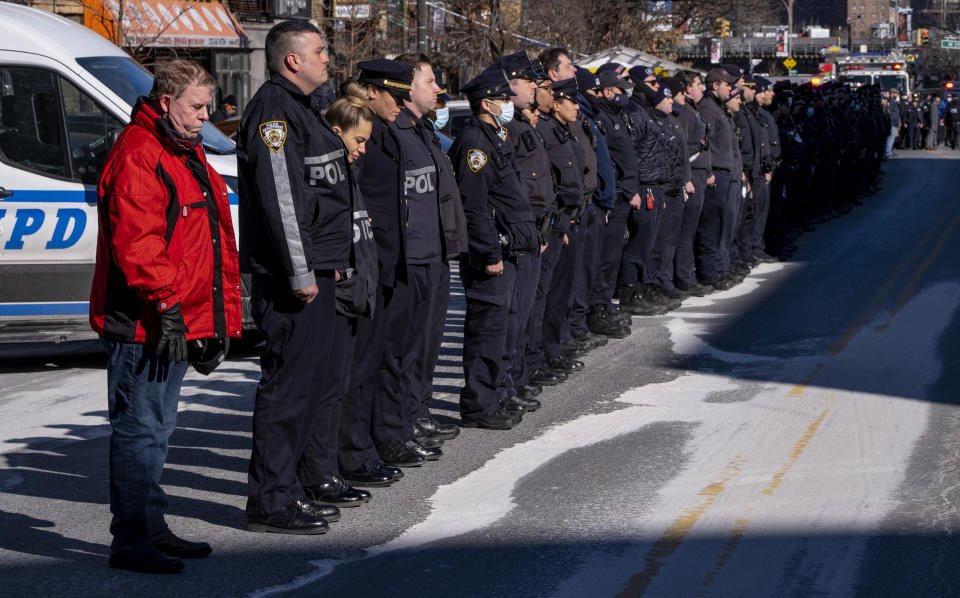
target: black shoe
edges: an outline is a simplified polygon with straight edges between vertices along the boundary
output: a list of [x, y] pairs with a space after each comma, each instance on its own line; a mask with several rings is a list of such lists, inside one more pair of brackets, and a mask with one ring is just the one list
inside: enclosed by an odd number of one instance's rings
[[739, 282], [736, 278], [728, 275], [725, 275], [706, 282], [715, 289], [722, 291], [735, 287]]
[[642, 285], [645, 287], [644, 292], [649, 301], [662, 306], [663, 311], [660, 313], [666, 313], [680, 307], [682, 301], [678, 298], [668, 295], [669, 291], [656, 285], [651, 284], [649, 285]]
[[457, 437], [460, 431], [458, 426], [454, 424], [444, 424], [432, 417], [428, 418], [417, 418], [416, 425], [421, 432], [423, 434], [440, 438], [444, 440], [451, 440]]
[[171, 533], [151, 541], [153, 547], [168, 556], [182, 559], [201, 558], [208, 556], [212, 553], [212, 548], [207, 542], [193, 542], [184, 540]]
[[669, 307], [660, 300], [658, 300], [641, 292], [638, 292], [629, 296], [625, 299], [621, 300], [621, 307], [627, 309], [632, 315], [645, 316], [661, 315], [669, 311]]
[[592, 347], [585, 343], [580, 342], [576, 340], [571, 340], [561, 345], [561, 349], [563, 353], [571, 358], [579, 357], [587, 354]]
[[414, 441], [419, 445], [425, 448], [440, 448], [443, 446], [444, 440], [440, 437], [421, 434], [417, 428], [414, 428]]
[[505, 411], [502, 407], [498, 407], [498, 409], [492, 413], [484, 416], [468, 419], [462, 419], [461, 427], [468, 428], [477, 428], [501, 430], [506, 430], [511, 429], [522, 421], [522, 414], [515, 412], [513, 413]]
[[696, 282], [692, 283], [688, 283], [680, 281], [676, 283], [676, 287], [683, 292], [690, 296], [702, 297], [708, 294], [714, 290], [713, 287]]
[[591, 349], [606, 345], [609, 342], [605, 335], [594, 333], [589, 331], [583, 335], [573, 337], [579, 342], [588, 344]]
[[381, 460], [387, 465], [397, 467], [417, 467], [422, 465], [425, 459], [415, 451], [408, 448], [404, 443], [395, 442], [388, 445], [380, 445], [376, 447], [377, 452]]
[[615, 317], [609, 313], [605, 305], [593, 305], [587, 316], [587, 325], [592, 335], [597, 336], [617, 338], [623, 338], [622, 332], [622, 328], [630, 324], [618, 320], [631, 319], [628, 313], [625, 318], [621, 317]]
[[505, 407], [510, 410], [507, 406], [512, 404], [520, 407], [521, 411], [526, 412], [533, 412], [537, 410], [541, 407], [541, 403], [539, 400], [530, 398], [530, 399], [525, 398], [515, 395], [505, 401]]
[[552, 371], [562, 371], [568, 374], [577, 371], [582, 370], [584, 366], [583, 362], [579, 361], [560, 358], [553, 358], [548, 361], [548, 365]]
[[371, 497], [370, 492], [352, 487], [339, 475], [329, 476], [326, 482], [313, 486], [305, 486], [304, 490], [309, 500], [317, 503], [334, 505], [341, 508], [359, 506], [369, 501]]
[[678, 300], [682, 301], [687, 295], [676, 289], [663, 287], [655, 285], [656, 292], [660, 294], [669, 299]]
[[[384, 487], [389, 486], [395, 482], [394, 477], [378, 468], [377, 465], [366, 465], [358, 471], [341, 473], [343, 478], [352, 485], [364, 487]], [[381, 465], [383, 463], [377, 462]]]
[[607, 309], [609, 319], [614, 322], [623, 326], [632, 326], [632, 314], [627, 310], [617, 305], [610, 305]]
[[542, 390], [542, 386], [534, 384], [528, 384], [516, 388], [518, 396], [522, 398], [533, 398], [541, 394]]
[[111, 552], [108, 563], [111, 568], [150, 574], [170, 574], [182, 572], [184, 564], [181, 560], [168, 556], [156, 548], [150, 547]]
[[335, 506], [312, 501], [308, 501], [312, 509], [314, 514], [325, 519], [329, 524], [340, 520], [341, 514], [339, 508]]
[[569, 373], [563, 370], [556, 370], [552, 368], [548, 371], [557, 378], [559, 383], [562, 383], [567, 381], [569, 377]]
[[426, 461], [438, 461], [443, 454], [441, 449], [438, 447], [431, 447], [429, 448], [419, 444], [414, 440], [410, 440], [404, 444], [413, 451], [422, 456]]
[[246, 527], [248, 531], [303, 535], [323, 534], [328, 531], [329, 526], [326, 520], [315, 513], [311, 504], [306, 501], [293, 501], [283, 510], [268, 514], [262, 515], [247, 514], [246, 521]]
[[537, 369], [528, 376], [529, 383], [541, 386], [552, 386], [558, 384], [560, 381], [553, 373], [546, 369]]
[[391, 476], [394, 481], [400, 480], [404, 477], [404, 473], [400, 468], [396, 467], [392, 467], [387, 465], [382, 462], [378, 461], [374, 466], [375, 471]]

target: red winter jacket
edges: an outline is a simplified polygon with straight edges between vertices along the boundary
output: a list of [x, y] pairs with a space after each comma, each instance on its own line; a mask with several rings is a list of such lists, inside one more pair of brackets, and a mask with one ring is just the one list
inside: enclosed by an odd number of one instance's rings
[[179, 302], [188, 331], [187, 339], [241, 336], [241, 284], [227, 188], [222, 178], [208, 165], [201, 145], [174, 138], [166, 121], [161, 121], [155, 109], [141, 97], [133, 112], [131, 123], [124, 129], [108, 155], [98, 187], [98, 218], [99, 224], [96, 265], [90, 301], [90, 324], [96, 332], [125, 342], [156, 343], [160, 336], [158, 312]]

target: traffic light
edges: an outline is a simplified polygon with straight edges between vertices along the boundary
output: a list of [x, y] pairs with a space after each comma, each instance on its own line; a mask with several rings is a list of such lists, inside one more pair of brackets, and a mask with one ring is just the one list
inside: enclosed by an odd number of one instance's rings
[[920, 28], [922, 29], [917, 29], [916, 34], [917, 39], [916, 42], [917, 46], [923, 48], [929, 47], [929, 29]]
[[731, 37], [730, 25], [730, 21], [722, 18], [717, 18], [714, 23], [715, 27], [714, 28], [715, 37]]

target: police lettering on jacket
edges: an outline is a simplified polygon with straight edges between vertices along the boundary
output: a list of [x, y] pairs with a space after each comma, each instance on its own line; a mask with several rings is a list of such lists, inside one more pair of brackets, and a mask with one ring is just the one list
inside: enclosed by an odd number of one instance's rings
[[341, 140], [311, 106], [311, 99], [290, 82], [277, 74], [272, 74], [270, 80], [259, 89], [245, 110], [239, 129], [238, 147], [240, 258], [242, 272], [287, 277], [293, 290], [309, 286], [315, 282], [314, 270], [339, 270], [348, 267], [352, 234], [350, 185], [345, 173], [347, 168], [345, 151]]
[[400, 144], [403, 157], [402, 165], [403, 181], [403, 200], [406, 211], [405, 221], [406, 249], [406, 260], [408, 264], [422, 264], [441, 261], [444, 257], [443, 252], [443, 238], [440, 221], [439, 197], [437, 190], [437, 169], [433, 157], [416, 128], [417, 124], [414, 115], [404, 108], [391, 125]]

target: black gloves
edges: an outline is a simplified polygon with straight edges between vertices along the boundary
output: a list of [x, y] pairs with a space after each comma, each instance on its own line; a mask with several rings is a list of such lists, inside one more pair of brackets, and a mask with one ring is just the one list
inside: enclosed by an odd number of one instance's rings
[[181, 310], [181, 304], [177, 303], [159, 314], [161, 333], [161, 337], [157, 344], [156, 355], [161, 356], [166, 355], [168, 361], [175, 362], [185, 361], [187, 357], [187, 344], [185, 336], [187, 331]]

